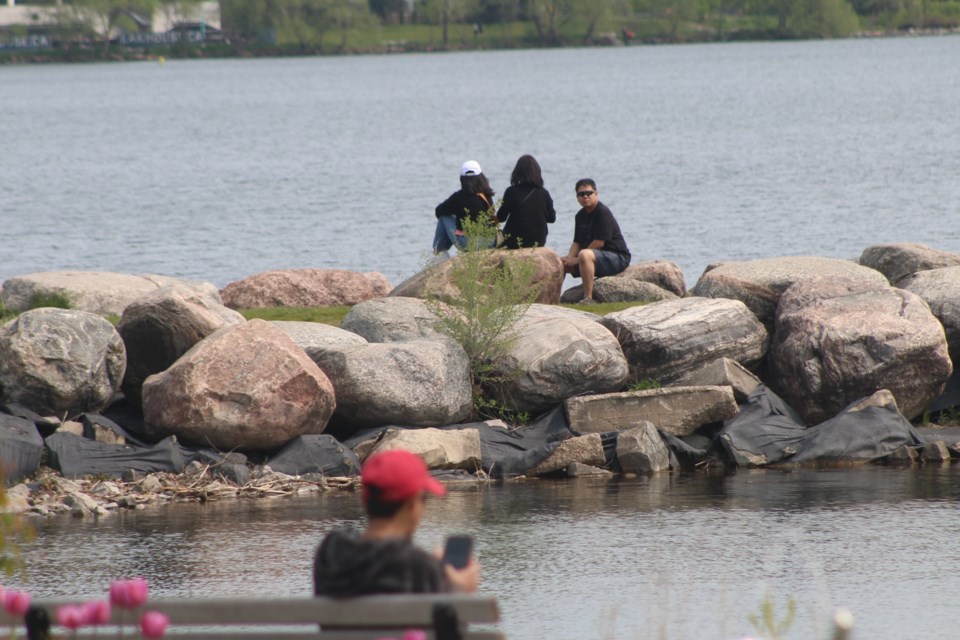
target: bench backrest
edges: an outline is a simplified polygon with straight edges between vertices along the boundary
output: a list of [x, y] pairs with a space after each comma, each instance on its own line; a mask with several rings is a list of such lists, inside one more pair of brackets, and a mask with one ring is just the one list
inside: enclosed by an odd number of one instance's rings
[[[340, 600], [328, 598], [262, 598], [154, 599], [135, 611], [113, 608], [111, 625], [98, 628], [97, 638], [136, 637], [132, 632], [144, 611], [158, 611], [169, 616], [168, 636], [181, 640], [208, 640], [229, 638], [286, 640], [315, 638], [321, 640], [402, 638], [406, 631], [416, 629], [426, 632], [428, 638], [439, 640], [502, 640], [503, 635], [489, 627], [500, 620], [496, 598], [472, 595], [431, 594], [374, 596]], [[61, 606], [82, 603], [75, 599], [33, 601], [33, 605], [44, 608], [55, 626], [57, 609]], [[11, 623], [20, 628], [20, 637], [25, 637], [23, 623], [0, 610], [0, 638], [5, 631], [9, 635]], [[68, 637], [66, 630], [56, 627], [55, 636]], [[78, 637], [93, 633], [93, 628], [79, 630]], [[484, 625], [487, 629], [478, 629], [475, 625]]]

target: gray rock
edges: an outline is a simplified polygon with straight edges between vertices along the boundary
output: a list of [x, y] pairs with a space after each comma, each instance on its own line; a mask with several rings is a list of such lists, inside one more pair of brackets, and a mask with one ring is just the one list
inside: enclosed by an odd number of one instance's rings
[[342, 329], [356, 334], [373, 343], [396, 342], [421, 339], [440, 339], [444, 336], [436, 329], [438, 318], [428, 303], [416, 298], [406, 297], [391, 297], [366, 301], [355, 305], [344, 318], [341, 324]]
[[776, 311], [781, 294], [792, 284], [820, 276], [842, 277], [860, 283], [887, 284], [882, 273], [847, 260], [819, 257], [796, 256], [724, 263], [704, 272], [692, 290], [693, 295], [711, 298], [727, 298], [742, 301], [770, 331], [773, 327]]
[[642, 421], [639, 425], [620, 432], [617, 436], [616, 447], [616, 455], [619, 466], [624, 473], [649, 474], [670, 470], [670, 453], [659, 434], [655, 426], [649, 421]]
[[674, 387], [569, 398], [563, 403], [570, 429], [582, 433], [600, 433], [630, 429], [645, 421], [653, 423], [659, 430], [678, 436], [690, 435], [700, 427], [732, 418], [739, 410], [730, 387]]
[[902, 286], [900, 280], [917, 272], [948, 267], [960, 266], [960, 254], [938, 250], [922, 244], [912, 243], [899, 243], [874, 245], [865, 249], [860, 256], [859, 263], [864, 266], [874, 269], [882, 273], [890, 283], [896, 286]]
[[245, 320], [243, 316], [221, 304], [219, 294], [211, 294], [178, 284], [173, 284], [151, 291], [130, 303], [125, 309], [116, 329], [124, 342], [127, 354], [127, 366], [122, 385], [125, 396], [135, 404], [140, 405], [142, 384], [147, 377], [165, 370], [198, 342], [223, 327], [243, 324]]
[[72, 309], [90, 312], [99, 315], [120, 315], [128, 305], [138, 298], [160, 287], [174, 283], [217, 295], [215, 287], [211, 284], [178, 279], [166, 276], [150, 275], [139, 276], [106, 272], [68, 271], [55, 271], [21, 275], [7, 280], [3, 283], [2, 301], [10, 310], [21, 311], [28, 309], [36, 298], [60, 295], [67, 298]]
[[729, 358], [749, 368], [757, 366], [765, 355], [768, 344], [768, 332], [742, 302], [724, 299], [685, 298], [636, 307], [606, 315], [600, 322], [617, 337], [630, 366], [630, 379], [636, 381], [651, 379], [666, 385], [718, 358]]
[[[630, 278], [618, 276], [609, 276], [596, 279], [593, 292], [593, 299], [598, 302], [634, 302], [641, 304], [673, 299], [678, 298], [675, 294], [652, 283]], [[574, 304], [583, 298], [583, 287], [581, 283], [565, 291], [561, 297], [560, 303]]]
[[577, 463], [590, 466], [603, 466], [606, 462], [601, 437], [597, 432], [567, 439], [561, 442], [555, 451], [539, 464], [527, 471], [527, 475], [532, 477], [552, 474], [568, 469], [572, 464]]
[[[536, 248], [535, 249], [497, 250], [485, 252], [487, 262], [483, 266], [487, 269], [499, 269], [507, 257], [530, 262], [534, 265], [533, 283], [541, 289], [535, 301], [544, 304], [555, 304], [559, 302], [562, 285], [565, 276], [559, 255], [549, 248]], [[451, 259], [432, 265], [404, 281], [390, 292], [390, 297], [433, 298], [447, 300], [459, 297], [460, 293], [452, 281], [451, 272], [463, 257], [457, 256]]]
[[327, 377], [306, 354], [283, 332], [266, 321], [252, 320], [244, 324], [224, 328], [197, 344], [166, 371], [149, 377], [143, 384], [144, 428], [148, 435], [158, 440], [172, 434], [185, 443], [212, 446], [222, 450], [275, 450], [299, 435], [322, 433], [336, 405], [333, 387]]
[[951, 453], [946, 443], [942, 441], [928, 443], [924, 446], [921, 455], [922, 459], [927, 462], [945, 462], [951, 460]]
[[933, 314], [943, 326], [952, 360], [955, 364], [960, 362], [960, 266], [954, 266], [920, 271], [904, 277], [899, 282], [897, 286], [918, 295], [926, 302]]
[[103, 318], [89, 312], [49, 308], [42, 308], [26, 312], [0, 327], [0, 395], [3, 403], [17, 403], [39, 414], [60, 416], [99, 411], [108, 405], [119, 389], [126, 365], [124, 345], [119, 335], [111, 324]]
[[271, 321], [271, 323], [292, 338], [297, 345], [316, 363], [321, 357], [329, 351], [334, 351], [367, 344], [367, 340], [360, 336], [340, 328], [316, 322]]
[[632, 264], [619, 276], [651, 283], [674, 294], [678, 297], [684, 297], [688, 294], [683, 273], [679, 266], [672, 262], [664, 260], [652, 260]]
[[318, 363], [331, 381], [336, 391], [338, 420], [357, 428], [392, 425], [439, 426], [461, 422], [470, 414], [472, 403], [472, 384], [467, 357], [462, 348], [450, 341], [417, 341], [363, 345], [327, 352], [318, 359]]
[[443, 430], [432, 428], [423, 429], [388, 429], [380, 440], [365, 453], [363, 457], [389, 450], [401, 449], [413, 452], [423, 458], [429, 469], [462, 469], [472, 472], [478, 471], [481, 467], [481, 445], [478, 429]]
[[920, 460], [920, 453], [914, 447], [907, 445], [903, 445], [897, 449], [886, 458], [887, 464], [902, 466], [913, 466], [919, 464]]
[[669, 384], [668, 386], [730, 386], [738, 403], [742, 403], [761, 383], [760, 379], [736, 361], [728, 358], [719, 358], [706, 364], [702, 367], [683, 376], [679, 379]]
[[587, 465], [577, 462], [573, 462], [566, 470], [566, 475], [571, 478], [584, 477], [590, 477], [613, 476], [612, 472], [595, 466]]
[[[492, 362], [496, 372], [504, 375], [508, 381], [490, 390], [493, 397], [506, 406], [518, 411], [540, 412], [558, 404], [566, 398], [588, 392], [602, 393], [621, 390], [630, 370], [618, 342], [609, 330], [595, 321], [578, 318], [526, 320], [517, 323], [515, 341], [505, 356]], [[510, 372], [519, 372], [518, 376], [511, 378]]]
[[528, 321], [550, 319], [560, 319], [573, 318], [590, 320], [595, 322], [599, 322], [600, 316], [591, 312], [554, 305], [550, 305], [534, 303], [530, 305], [526, 308], [520, 321]]
[[771, 386], [812, 425], [830, 418], [849, 404], [880, 389], [890, 389], [900, 410], [907, 419], [915, 418], [940, 394], [952, 370], [943, 329], [924, 301], [912, 293], [883, 284], [857, 283], [842, 279], [822, 278], [799, 283], [787, 290], [781, 299], [774, 342], [770, 352]]
[[389, 293], [391, 286], [385, 275], [375, 272], [358, 272], [330, 269], [292, 269], [270, 271], [253, 275], [227, 285], [221, 292], [224, 304], [232, 309], [244, 309], [278, 307], [319, 307], [357, 304], [365, 300], [382, 297]]

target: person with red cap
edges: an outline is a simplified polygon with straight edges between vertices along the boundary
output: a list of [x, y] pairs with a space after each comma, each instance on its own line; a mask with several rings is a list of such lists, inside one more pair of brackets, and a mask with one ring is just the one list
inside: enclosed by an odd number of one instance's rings
[[413, 544], [412, 538], [424, 514], [427, 493], [442, 497], [446, 492], [444, 486], [432, 477], [421, 457], [404, 450], [393, 450], [371, 455], [361, 467], [362, 498], [368, 517], [368, 525], [362, 533], [344, 527], [328, 534], [318, 548], [314, 560], [313, 574], [315, 595], [337, 597], [392, 593], [474, 592], [479, 585], [480, 564], [472, 557], [462, 570], [442, 563], [439, 558], [420, 549]]

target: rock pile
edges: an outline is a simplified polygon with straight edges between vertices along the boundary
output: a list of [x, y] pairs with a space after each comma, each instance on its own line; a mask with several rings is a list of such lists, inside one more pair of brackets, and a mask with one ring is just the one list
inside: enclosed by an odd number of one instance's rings
[[[420, 453], [432, 467], [460, 477], [498, 478], [552, 474], [639, 473], [723, 465], [845, 464], [884, 460], [900, 463], [950, 459], [960, 440], [952, 431], [916, 429], [909, 421], [928, 411], [959, 404], [953, 363], [960, 354], [960, 257], [915, 245], [884, 245], [864, 250], [861, 263], [814, 257], [775, 258], [711, 266], [689, 292], [677, 267], [665, 261], [642, 262], [616, 278], [599, 279], [596, 292], [619, 298], [657, 300], [603, 316], [557, 306], [563, 277], [558, 255], [546, 248], [514, 253], [535, 264], [542, 299], [524, 310], [507, 353], [487, 365], [508, 376], [485, 393], [510, 411], [534, 418], [523, 426], [471, 421], [474, 384], [465, 350], [438, 330], [436, 297], [453, 296], [443, 262], [388, 293], [371, 274], [276, 272], [225, 289], [223, 299], [250, 305], [317, 303], [354, 305], [339, 329], [310, 323], [246, 321], [207, 287], [193, 283], [156, 283], [123, 301], [117, 328], [89, 310], [30, 309], [0, 327], [0, 457], [6, 478], [33, 478], [10, 491], [10, 502], [43, 514], [63, 510], [96, 514], [155, 501], [316, 490], [325, 478], [355, 476], [364, 457], [379, 449], [401, 447]], [[3, 283], [4, 300], [23, 300], [28, 284], [91, 300], [115, 299], [116, 279], [91, 275], [76, 295], [63, 288], [64, 277], [34, 274]], [[271, 294], [307, 281], [333, 295], [310, 298]], [[39, 470], [42, 458], [63, 477], [99, 479], [71, 480]], [[91, 282], [108, 283], [100, 296]], [[491, 265], [505, 256], [491, 251]]]

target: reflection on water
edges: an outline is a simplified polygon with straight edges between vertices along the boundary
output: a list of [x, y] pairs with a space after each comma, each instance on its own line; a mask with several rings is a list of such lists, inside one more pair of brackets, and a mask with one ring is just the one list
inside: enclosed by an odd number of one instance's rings
[[[727, 476], [667, 476], [629, 480], [527, 481], [499, 485], [458, 487], [444, 499], [432, 501], [417, 541], [427, 547], [439, 546], [446, 535], [459, 531], [474, 534], [484, 571], [483, 590], [501, 598], [504, 628], [509, 638], [733, 638], [753, 631], [746, 619], [769, 593], [783, 610], [787, 597], [795, 597], [799, 611], [789, 638], [826, 637], [827, 620], [834, 607], [848, 606], [858, 615], [858, 638], [951, 638], [960, 607], [954, 596], [960, 582], [953, 570], [960, 559], [955, 539], [960, 526], [960, 470], [937, 466], [920, 470], [871, 467], [865, 469], [796, 472], [746, 471]], [[336, 492], [317, 496], [201, 505], [176, 505], [114, 515], [95, 522], [56, 518], [38, 522], [38, 539], [27, 548], [28, 588], [35, 596], [69, 595], [101, 596], [112, 579], [141, 575], [148, 577], [153, 595], [288, 595], [309, 593], [311, 555], [322, 535], [336, 525], [363, 523], [358, 493]]]

